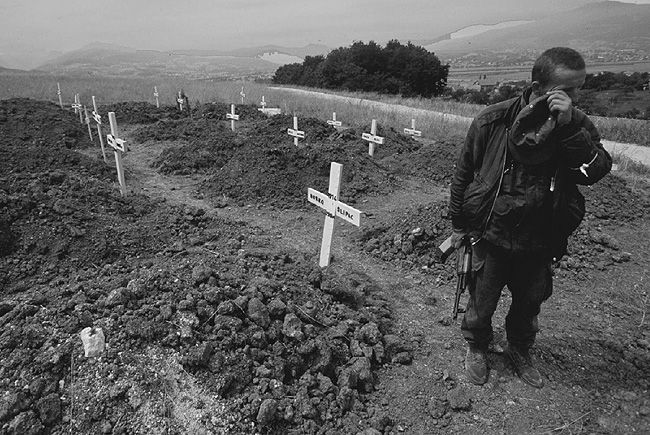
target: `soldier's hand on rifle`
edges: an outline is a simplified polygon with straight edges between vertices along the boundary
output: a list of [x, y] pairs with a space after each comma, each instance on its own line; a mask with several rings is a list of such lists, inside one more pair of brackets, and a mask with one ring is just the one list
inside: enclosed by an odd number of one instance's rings
[[454, 249], [458, 250], [462, 244], [464, 238], [466, 237], [467, 233], [466, 231], [458, 229], [453, 229], [452, 238], [452, 244], [454, 248]]

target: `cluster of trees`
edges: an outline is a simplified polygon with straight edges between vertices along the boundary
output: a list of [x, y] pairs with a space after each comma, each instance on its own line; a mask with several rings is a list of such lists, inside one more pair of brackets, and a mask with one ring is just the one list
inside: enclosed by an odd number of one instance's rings
[[[650, 119], [650, 90], [648, 90], [648, 82], [650, 78], [650, 72], [636, 72], [631, 74], [606, 72], [596, 74], [587, 74], [584, 86], [579, 93], [578, 107], [588, 114], [609, 117], [619, 117], [641, 119]], [[518, 96], [529, 83], [525, 81], [501, 85], [493, 91], [489, 92], [470, 89], [446, 89], [444, 96], [455, 101], [466, 103], [487, 105], [492, 104]]]
[[650, 119], [650, 92], [648, 88], [650, 79], [650, 72], [636, 72], [631, 74], [607, 72], [602, 72], [597, 74], [588, 74], [581, 92], [579, 105], [586, 113], [602, 116], [642, 119]]
[[273, 78], [274, 83], [306, 86], [354, 91], [366, 91], [400, 95], [408, 97], [416, 96], [429, 97], [441, 95], [447, 84], [449, 65], [442, 65], [436, 55], [419, 46], [409, 43], [405, 45], [396, 40], [391, 40], [383, 48], [372, 40], [368, 43], [356, 42], [349, 47], [341, 47], [332, 51], [326, 56], [307, 56], [302, 63], [284, 65], [277, 70]]
[[446, 90], [444, 96], [452, 100], [459, 102], [472, 104], [491, 105], [517, 96], [521, 93], [523, 86], [519, 84], [511, 84], [500, 86], [492, 92], [482, 91], [471, 89], [466, 89], [460, 88], [452, 90], [450, 89]]
[[650, 80], [650, 73], [646, 72], [635, 72], [629, 75], [625, 73], [602, 72], [597, 74], [587, 74], [584, 86], [581, 88], [586, 90], [590, 89], [598, 91], [611, 90], [622, 90], [628, 92], [638, 91], [646, 89]]

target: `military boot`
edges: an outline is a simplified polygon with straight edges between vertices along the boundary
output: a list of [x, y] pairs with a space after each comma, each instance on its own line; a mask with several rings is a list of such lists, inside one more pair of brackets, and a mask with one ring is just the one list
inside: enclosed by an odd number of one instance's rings
[[465, 369], [470, 382], [477, 385], [482, 385], [486, 383], [488, 379], [488, 369], [486, 351], [474, 345], [470, 344], [466, 354], [465, 365]]
[[534, 366], [528, 349], [509, 344], [505, 351], [505, 352], [512, 364], [517, 375], [526, 383], [536, 388], [542, 388], [544, 384], [544, 381], [539, 371]]

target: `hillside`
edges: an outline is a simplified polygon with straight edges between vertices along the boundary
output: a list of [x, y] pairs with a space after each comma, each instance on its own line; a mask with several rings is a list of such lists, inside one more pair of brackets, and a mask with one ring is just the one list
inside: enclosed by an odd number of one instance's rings
[[327, 53], [330, 49], [321, 45], [311, 45], [296, 48], [277, 46], [252, 47], [228, 51], [218, 50], [178, 50], [168, 51], [144, 50], [103, 43], [92, 43], [80, 49], [66, 53], [40, 66], [39, 69], [51, 72], [68, 74], [81, 72], [104, 75], [120, 75], [143, 76], [163, 75], [174, 76], [181, 75], [192, 78], [203, 78], [264, 77], [272, 75], [281, 61], [282, 56], [272, 56], [279, 53], [289, 59], [302, 58], [306, 55], [311, 55]]
[[573, 10], [554, 14], [527, 24], [487, 32], [463, 38], [445, 40], [425, 46], [430, 50], [442, 55], [460, 55], [472, 52], [485, 51], [500, 52], [534, 50], [538, 52], [541, 47], [568, 45], [585, 52], [597, 51], [599, 56], [613, 51], [624, 50], [629, 53], [634, 51], [641, 55], [650, 55], [650, 38], [647, 33], [650, 26], [650, 5], [640, 5], [606, 1], [583, 6]]

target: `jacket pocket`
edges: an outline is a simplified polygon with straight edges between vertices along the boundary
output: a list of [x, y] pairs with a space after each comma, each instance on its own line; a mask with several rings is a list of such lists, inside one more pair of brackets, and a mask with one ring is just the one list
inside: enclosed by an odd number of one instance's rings
[[498, 188], [498, 182], [490, 185], [478, 174], [476, 174], [473, 181], [466, 189], [462, 207], [462, 211], [468, 223], [470, 229], [482, 229], [489, 213], [492, 207], [493, 198], [496, 188]]

